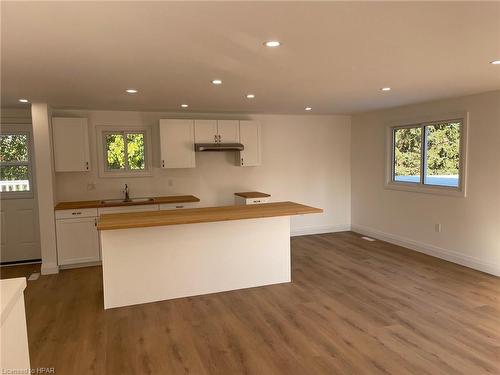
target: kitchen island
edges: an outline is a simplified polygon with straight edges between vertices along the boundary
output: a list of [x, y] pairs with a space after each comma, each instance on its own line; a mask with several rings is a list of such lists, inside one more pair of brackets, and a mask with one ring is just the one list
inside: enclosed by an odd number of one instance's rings
[[290, 202], [277, 202], [257, 205], [212, 207], [179, 210], [142, 212], [102, 215], [97, 223], [100, 234], [103, 270], [104, 304], [105, 309], [163, 300], [287, 282], [291, 282], [290, 243], [290, 215], [321, 213], [321, 209]]

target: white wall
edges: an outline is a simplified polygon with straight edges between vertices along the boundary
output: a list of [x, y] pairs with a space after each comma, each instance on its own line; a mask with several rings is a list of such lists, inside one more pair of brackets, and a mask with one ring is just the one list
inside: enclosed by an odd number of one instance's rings
[[[129, 184], [132, 196], [151, 196], [179, 194], [192, 194], [200, 197], [202, 206], [228, 205], [234, 202], [233, 192], [255, 190], [271, 193], [273, 201], [288, 200], [324, 208], [324, 214], [292, 217], [292, 233], [299, 234], [347, 230], [350, 223], [350, 116], [288, 115], [224, 115], [212, 114], [191, 116], [175, 113], [112, 111], [76, 111], [54, 109], [53, 116], [74, 116], [87, 117], [89, 121], [92, 171], [79, 173], [56, 173], [56, 193], [58, 201], [84, 200], [122, 197], [123, 184]], [[158, 119], [163, 118], [208, 118], [259, 119], [262, 124], [262, 167], [243, 167], [235, 166], [235, 153], [196, 153], [196, 169], [165, 170], [159, 169]], [[119, 178], [99, 178], [97, 172], [95, 125], [151, 125], [153, 129], [153, 177]], [[88, 190], [88, 184], [95, 184], [95, 190]]]
[[31, 107], [35, 156], [38, 206], [40, 229], [40, 239], [42, 262], [41, 272], [43, 274], [58, 273], [56, 242], [54, 210], [55, 198], [53, 157], [51, 115], [51, 108], [45, 103], [33, 103]]
[[[352, 159], [352, 228], [357, 231], [394, 242], [411, 248], [495, 274], [500, 276], [500, 90], [488, 93], [355, 115], [352, 119], [351, 147]], [[459, 112], [468, 111], [470, 115], [469, 120], [467, 197], [462, 198], [384, 189], [385, 145], [385, 131], [387, 124], [410, 118]], [[442, 223], [442, 233], [436, 233], [433, 226], [437, 223]]]

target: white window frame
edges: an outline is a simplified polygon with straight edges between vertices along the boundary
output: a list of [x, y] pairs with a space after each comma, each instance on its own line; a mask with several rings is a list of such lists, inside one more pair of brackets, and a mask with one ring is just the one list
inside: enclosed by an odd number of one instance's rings
[[32, 131], [27, 129], [25, 126], [17, 124], [18, 125], [6, 125], [2, 124], [0, 132], [0, 135], [27, 135], [28, 147], [28, 162], [0, 162], [1, 165], [8, 166], [28, 166], [28, 177], [30, 189], [29, 191], [10, 191], [0, 192], [1, 199], [30, 199], [34, 197], [34, 190], [35, 188], [33, 174], [33, 156]]
[[[98, 171], [100, 177], [147, 177], [152, 176], [152, 148], [151, 127], [142, 125], [132, 126], [105, 126], [96, 126], [96, 133], [98, 161]], [[107, 152], [105, 139], [106, 135], [119, 133], [144, 133], [144, 146], [145, 168], [141, 170], [123, 169], [125, 170], [112, 170], [108, 168], [107, 161]], [[127, 163], [127, 154], [126, 157], [126, 165]]]
[[[385, 179], [385, 188], [395, 190], [432, 194], [466, 197], [467, 175], [467, 153], [469, 112], [457, 113], [417, 118], [390, 124], [386, 128], [386, 156]], [[425, 141], [425, 127], [436, 123], [447, 122], [460, 121], [461, 125], [460, 132], [460, 152], [459, 187], [452, 187], [424, 184], [426, 157], [424, 139]], [[396, 129], [409, 128], [415, 128], [419, 126], [422, 130], [422, 142], [420, 183], [397, 181], [394, 180], [394, 132]]]

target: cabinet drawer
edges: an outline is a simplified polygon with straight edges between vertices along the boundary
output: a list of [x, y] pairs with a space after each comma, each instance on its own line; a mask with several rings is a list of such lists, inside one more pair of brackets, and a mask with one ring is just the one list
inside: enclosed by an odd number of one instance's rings
[[58, 219], [78, 218], [81, 217], [98, 217], [97, 208], [87, 208], [85, 209], [60, 210], [55, 211], [55, 218]]
[[267, 197], [263, 197], [259, 198], [248, 198], [246, 199], [246, 203], [247, 205], [254, 204], [267, 203], [269, 202], [269, 198]]
[[158, 204], [150, 204], [146, 205], [136, 205], [130, 206], [108, 207], [99, 208], [98, 213], [99, 215], [103, 214], [116, 213], [137, 212], [152, 211], [156, 211], [159, 209]]
[[170, 210], [177, 209], [194, 208], [196, 207], [196, 203], [188, 202], [186, 203], [180, 203], [164, 204], [160, 204], [159, 207], [160, 210]]

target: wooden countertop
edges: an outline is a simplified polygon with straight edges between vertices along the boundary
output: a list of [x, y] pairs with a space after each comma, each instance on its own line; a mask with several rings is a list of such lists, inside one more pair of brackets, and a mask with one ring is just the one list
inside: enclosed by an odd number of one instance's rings
[[253, 191], [252, 191], [250, 192], [240, 192], [234, 193], [234, 195], [245, 198], [260, 198], [269, 197], [272, 195], [265, 193]]
[[110, 207], [129, 206], [139, 205], [180, 203], [199, 202], [200, 199], [192, 195], [182, 195], [180, 196], [174, 196], [152, 197], [152, 200], [148, 201], [128, 202], [119, 201], [113, 202], [101, 203], [101, 200], [87, 201], [63, 202], [58, 203], [55, 207], [55, 210], [77, 209]]
[[134, 228], [160, 226], [234, 220], [299, 215], [317, 213], [323, 213], [322, 209], [307, 206], [292, 202], [277, 202], [264, 204], [214, 207], [157, 211], [114, 214], [105, 214], [100, 217], [97, 227], [100, 230], [106, 230]]

